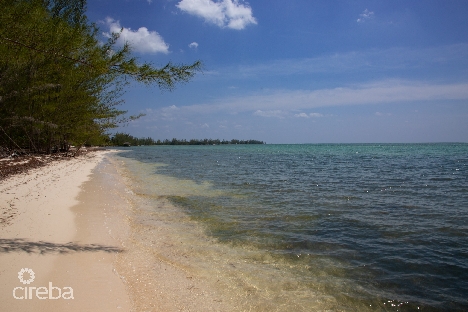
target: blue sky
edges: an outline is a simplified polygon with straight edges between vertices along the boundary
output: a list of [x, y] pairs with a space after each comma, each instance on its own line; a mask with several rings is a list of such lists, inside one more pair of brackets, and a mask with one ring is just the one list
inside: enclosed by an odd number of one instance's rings
[[205, 69], [189, 83], [180, 85], [172, 92], [162, 91], [156, 88], [133, 84], [124, 96], [126, 103], [122, 106], [131, 114], [146, 113], [143, 117], [118, 130], [140, 137], [192, 139], [255, 139], [273, 143], [456, 142], [468, 142], [468, 2], [464, 0], [422, 1], [418, 0], [326, 1], [300, 0], [163, 0], [88, 0], [88, 18], [98, 24], [103, 35], [123, 29], [122, 39], [131, 43], [138, 58], [162, 66], [169, 62], [186, 64], [201, 59]]

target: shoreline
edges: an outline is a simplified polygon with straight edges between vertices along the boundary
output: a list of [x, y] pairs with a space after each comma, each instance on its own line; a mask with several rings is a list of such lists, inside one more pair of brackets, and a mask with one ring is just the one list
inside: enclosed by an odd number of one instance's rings
[[[3, 309], [10, 311], [233, 311], [232, 302], [218, 292], [215, 285], [165, 257], [157, 247], [148, 246], [142, 235], [154, 235], [154, 239], [167, 245], [164, 252], [169, 251], [172, 239], [161, 229], [147, 226], [142, 216], [139, 196], [132, 191], [132, 181], [120, 167], [119, 160], [112, 156], [113, 152], [108, 150], [89, 153], [75, 158], [51, 162], [43, 166], [6, 178], [0, 182], [0, 214], [11, 216], [0, 224], [0, 298]], [[34, 270], [34, 280], [29, 284], [23, 284], [18, 275], [24, 269]], [[24, 272], [23, 281], [31, 277], [28, 272]], [[58, 296], [59, 288], [63, 297]]]
[[[125, 220], [125, 225], [128, 235], [120, 236], [121, 243], [126, 252], [118, 253], [115, 265], [116, 270], [124, 280], [135, 311], [240, 311], [244, 309], [235, 309], [232, 300], [221, 293], [218, 284], [214, 284], [188, 266], [184, 262], [191, 257], [187, 254], [180, 254], [181, 250], [177, 245], [182, 243], [177, 234], [167, 228], [168, 224], [157, 216], [155, 212], [162, 210], [172, 214], [173, 207], [163, 198], [157, 197], [156, 201], [148, 201], [148, 194], [141, 193], [138, 185], [140, 181], [136, 181], [134, 176], [119, 162], [123, 161], [116, 156], [107, 158], [110, 164], [107, 172], [110, 176], [110, 180], [120, 189], [119, 195], [120, 201], [125, 203], [118, 212]], [[165, 186], [157, 184], [158, 188]]]

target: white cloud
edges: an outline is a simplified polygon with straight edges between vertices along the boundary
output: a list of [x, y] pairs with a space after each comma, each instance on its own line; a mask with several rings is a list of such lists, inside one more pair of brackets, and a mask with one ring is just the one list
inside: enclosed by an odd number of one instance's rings
[[[452, 100], [468, 100], [468, 83], [444, 84], [431, 84], [417, 81], [395, 80], [385, 80], [379, 82], [327, 89], [311, 90], [278, 90], [262, 93], [222, 99], [210, 104], [202, 104], [182, 107], [184, 111], [192, 113], [211, 113], [224, 111], [230, 113], [254, 112], [254, 115], [266, 117], [286, 117], [288, 111], [299, 110], [310, 110], [320, 107], [331, 107], [355, 105], [369, 105], [387, 103], [401, 103], [419, 101]], [[320, 117], [316, 115], [312, 117]]]
[[[195, 115], [205, 116], [209, 115], [218, 116], [225, 114], [232, 115], [246, 113], [256, 116], [285, 119], [290, 117], [303, 118], [319, 118], [325, 116], [317, 112], [309, 113], [296, 113], [302, 111], [313, 111], [321, 107], [335, 107], [357, 105], [371, 105], [418, 102], [426, 102], [460, 100], [468, 100], [468, 82], [453, 84], [431, 84], [417, 81], [397, 80], [387, 80], [373, 83], [355, 85], [329, 89], [307, 90], [277, 90], [263, 93], [223, 98], [207, 103], [177, 107], [173, 106], [147, 111], [145, 119], [156, 120], [171, 120], [192, 119]], [[379, 112], [384, 116], [391, 116], [391, 114]]]
[[310, 113], [309, 116], [313, 118], [323, 117], [323, 115], [319, 113]]
[[144, 112], [146, 117], [142, 117], [147, 121], [153, 121], [162, 119], [163, 120], [174, 120], [178, 118], [178, 111], [180, 111], [180, 107], [179, 109], [176, 105], [170, 105], [172, 106], [163, 107], [159, 109], [155, 110], [156, 109], [147, 108]]
[[188, 45], [189, 47], [190, 48], [194, 48], [194, 49], [198, 48], [198, 44], [199, 45], [197, 42], [193, 42]]
[[123, 45], [126, 41], [129, 43], [134, 51], [144, 53], [169, 53], [169, 45], [165, 43], [163, 38], [155, 31], [149, 31], [146, 27], [142, 27], [135, 31], [129, 28], [121, 27], [120, 22], [109, 17], [105, 19], [109, 29], [109, 33], [105, 33], [105, 35], [110, 36], [110, 33], [121, 33], [119, 38], [118, 43]]
[[209, 126], [207, 123], [203, 123], [205, 124], [201, 125], [201, 128], [205, 129], [210, 127]]
[[373, 18], [374, 16], [374, 12], [370, 11], [367, 9], [366, 9], [360, 14], [360, 18], [357, 19], [357, 22], [360, 23], [365, 22], [365, 21]]
[[323, 115], [319, 113], [312, 113], [308, 114], [304, 113], [298, 113], [300, 114], [295, 114], [294, 117], [301, 118], [314, 118], [323, 117]]
[[233, 29], [239, 30], [243, 29], [250, 24], [257, 24], [256, 20], [253, 16], [251, 7], [246, 3], [242, 3], [242, 0], [224, 0], [220, 1], [206, 0], [181, 0], [176, 6], [181, 10], [187, 13], [204, 18], [206, 22], [212, 23], [220, 27], [227, 27]]
[[285, 114], [285, 112], [281, 110], [268, 110], [264, 111], [262, 110], [258, 110], [253, 113], [253, 114], [257, 116], [265, 117], [269, 117], [284, 118]]

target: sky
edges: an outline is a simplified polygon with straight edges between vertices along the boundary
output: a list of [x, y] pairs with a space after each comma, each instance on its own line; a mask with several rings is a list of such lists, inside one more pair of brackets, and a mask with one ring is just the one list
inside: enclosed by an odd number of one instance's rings
[[287, 0], [112, 0], [88, 0], [88, 18], [99, 26], [103, 40], [112, 32], [122, 31], [120, 41], [132, 44], [134, 55], [142, 62], [150, 62], [159, 68], [170, 62], [177, 64], [190, 64], [198, 60], [203, 61], [203, 71], [186, 84], [180, 84], [171, 92], [134, 83], [128, 87], [122, 108], [133, 116], [144, 112], [145, 116], [118, 129], [137, 137], [151, 137], [155, 139], [254, 139], [272, 143], [387, 143], [468, 142], [468, 0], [348, 0]]

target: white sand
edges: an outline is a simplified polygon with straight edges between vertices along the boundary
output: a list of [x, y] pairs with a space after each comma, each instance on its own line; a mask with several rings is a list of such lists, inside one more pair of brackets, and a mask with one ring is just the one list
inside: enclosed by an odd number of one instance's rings
[[[106, 223], [107, 213], [95, 198], [89, 198], [83, 195], [92, 192], [89, 179], [92, 171], [104, 156], [105, 152], [96, 152], [73, 159], [54, 162], [45, 167], [35, 169], [25, 174], [16, 175], [0, 182], [0, 212], [3, 221], [0, 225], [0, 311], [130, 311], [130, 301], [124, 284], [114, 272], [113, 263], [120, 248], [118, 241], [108, 234]], [[29, 284], [23, 284], [18, 277], [18, 272], [24, 268], [33, 269], [36, 278]], [[49, 299], [49, 283], [54, 287], [51, 297], [59, 297], [59, 290], [63, 293], [63, 297], [70, 297], [73, 290], [73, 299]], [[25, 287], [32, 294], [32, 298], [24, 299]], [[30, 279], [29, 273], [24, 273], [23, 280]], [[15, 299], [13, 291], [16, 287], [15, 296], [22, 299]]]
[[[159, 255], [158, 251], [141, 243], [140, 235], [158, 235], [154, 229], [148, 232], [145, 226], [138, 219], [133, 200], [135, 195], [128, 188], [127, 181], [116, 168], [119, 164], [106, 156], [112, 152], [97, 152], [76, 158], [53, 162], [46, 166], [0, 181], [0, 311], [235, 311], [228, 299], [221, 297], [215, 286]], [[26, 268], [34, 271], [36, 278], [29, 284], [22, 284], [17, 273]], [[23, 273], [23, 281], [32, 278], [28, 273]], [[64, 299], [70, 297], [73, 290], [73, 299]], [[59, 289], [63, 296], [59, 298]]]

